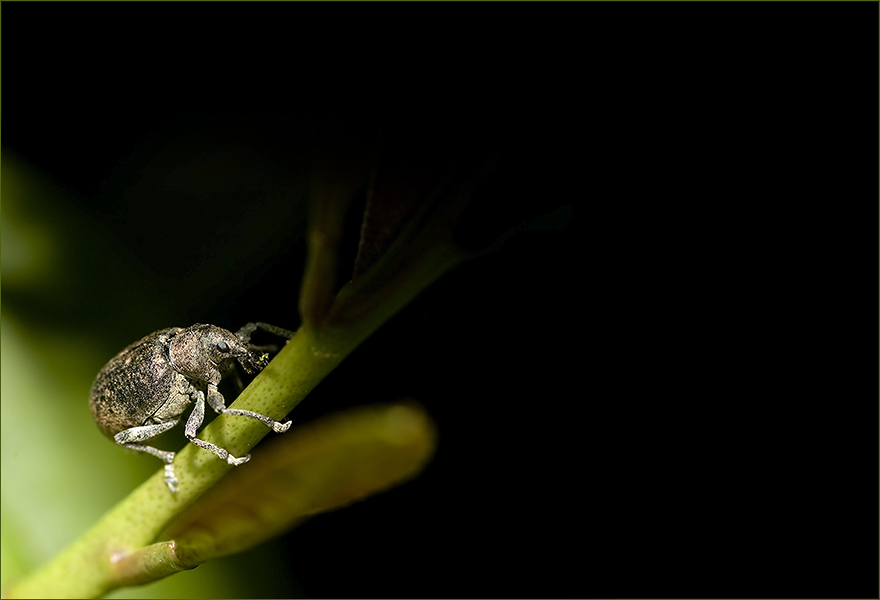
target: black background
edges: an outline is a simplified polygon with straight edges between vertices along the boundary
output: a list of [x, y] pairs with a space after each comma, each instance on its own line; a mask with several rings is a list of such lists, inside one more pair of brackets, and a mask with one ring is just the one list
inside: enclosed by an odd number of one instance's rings
[[[440, 427], [440, 452], [423, 476], [390, 494], [311, 521], [277, 544], [290, 568], [280, 575], [288, 589], [316, 597], [877, 597], [877, 263], [877, 4], [284, 4], [65, 4], [4, 2], [2, 8], [2, 142], [78, 193], [78, 206], [168, 293], [160, 313], [233, 328], [255, 318], [284, 325], [305, 252], [301, 239], [276, 240], [264, 260], [230, 261], [239, 274], [210, 283], [199, 274], [237, 245], [211, 236], [221, 222], [262, 223], [233, 196], [192, 200], [211, 215], [156, 198], [149, 208], [125, 206], [125, 190], [138, 186], [129, 166], [183, 130], [252, 150], [283, 180], [284, 165], [304, 165], [317, 133], [327, 121], [372, 122], [378, 115], [436, 135], [439, 120], [465, 149], [490, 134], [508, 151], [506, 201], [492, 210], [549, 218], [501, 248], [444, 276], [361, 347], [291, 415], [301, 421], [351, 405], [415, 397], [426, 406]], [[116, 293], [51, 295], [4, 289], [3, 302], [43, 326], [115, 330], [108, 307]], [[198, 252], [182, 252], [173, 235], [198, 229], [207, 240]], [[91, 259], [77, 280], [103, 286], [100, 259]], [[295, 213], [272, 204], [261, 209], [280, 211], [292, 231], [301, 226]], [[109, 352], [131, 341], [127, 329], [107, 338]], [[156, 315], [139, 315], [130, 326], [148, 332]]]

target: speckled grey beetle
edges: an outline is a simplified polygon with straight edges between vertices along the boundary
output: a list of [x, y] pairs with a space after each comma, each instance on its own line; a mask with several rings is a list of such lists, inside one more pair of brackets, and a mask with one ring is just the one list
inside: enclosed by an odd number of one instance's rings
[[249, 323], [235, 333], [212, 325], [196, 324], [187, 328], [172, 327], [155, 332], [128, 346], [106, 364], [96, 377], [90, 393], [90, 408], [100, 430], [119, 445], [154, 455], [165, 462], [165, 481], [171, 491], [176, 493], [178, 483], [173, 470], [174, 452], [163, 451], [140, 443], [156, 436], [177, 425], [188, 406], [194, 403], [194, 407], [185, 425], [185, 436], [195, 445], [212, 452], [232, 465], [240, 465], [248, 461], [250, 456], [236, 458], [224, 449], [195, 436], [204, 419], [206, 393], [208, 403], [217, 413], [250, 417], [261, 421], [276, 432], [283, 433], [290, 427], [290, 421], [282, 424], [264, 415], [249, 411], [226, 408], [224, 398], [217, 388], [223, 376], [233, 369], [235, 359], [250, 373], [261, 371], [268, 362], [264, 347], [249, 344], [251, 335], [258, 328], [289, 339], [293, 332], [262, 323]]

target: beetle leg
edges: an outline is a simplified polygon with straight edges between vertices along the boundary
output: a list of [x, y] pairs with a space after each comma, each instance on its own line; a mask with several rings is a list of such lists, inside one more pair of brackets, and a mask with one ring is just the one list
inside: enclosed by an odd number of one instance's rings
[[209, 383], [207, 387], [207, 401], [213, 410], [219, 414], [223, 414], [226, 409], [224, 396], [219, 391], [216, 384]]
[[[179, 418], [165, 423], [154, 424], [129, 428], [116, 434], [113, 439], [117, 444], [124, 445], [147, 440], [156, 436], [174, 427], [179, 422]], [[156, 452], [163, 452], [147, 446], [142, 447], [151, 449], [149, 450], [143, 450], [159, 456]]]
[[249, 342], [250, 338], [254, 331], [258, 328], [281, 337], [288, 339], [292, 338], [295, 333], [291, 331], [265, 323], [256, 322], [254, 323], [248, 323], [236, 332], [236, 336], [245, 343]]
[[235, 415], [253, 418], [262, 422], [269, 427], [276, 433], [285, 433], [290, 427], [292, 422], [281, 423], [272, 419], [269, 417], [255, 412], [238, 409], [225, 409], [223, 414]]
[[245, 343], [249, 342], [251, 336], [257, 327], [256, 323], [248, 323], [238, 330], [235, 335], [243, 342]]
[[283, 338], [289, 339], [294, 338], [295, 332], [288, 330], [272, 325], [264, 323], [258, 322], [253, 324], [259, 328]]
[[177, 481], [173, 467], [174, 452], [160, 450], [156, 448], [136, 443], [141, 442], [156, 436], [172, 428], [179, 423], [179, 418], [168, 422], [130, 428], [116, 434], [113, 439], [119, 445], [133, 450], [145, 452], [159, 458], [165, 462], [165, 483], [173, 493], [177, 492]]
[[248, 348], [251, 352], [264, 353], [269, 353], [273, 354], [278, 352], [279, 348], [276, 344], [269, 344], [257, 346], [252, 344], [248, 344]]
[[260, 421], [277, 433], [284, 433], [291, 427], [291, 421], [282, 424], [265, 415], [251, 411], [236, 409], [227, 409], [225, 406], [225, 400], [221, 393], [217, 390], [217, 386], [213, 384], [208, 384], [208, 402], [213, 409], [219, 414], [224, 414], [249, 417]]
[[203, 422], [205, 413], [205, 402], [204, 393], [199, 390], [195, 396], [194, 407], [185, 425], [185, 435], [191, 442], [197, 446], [213, 453], [230, 464], [236, 466], [243, 464], [250, 459], [250, 454], [240, 458], [233, 457], [227, 450], [209, 442], [200, 439], [196, 437], [196, 432]]

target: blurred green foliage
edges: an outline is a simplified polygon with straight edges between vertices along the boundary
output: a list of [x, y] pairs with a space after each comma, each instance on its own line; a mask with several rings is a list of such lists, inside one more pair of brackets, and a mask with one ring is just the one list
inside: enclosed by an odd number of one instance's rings
[[[128, 254], [79, 209], [76, 194], [4, 147], [2, 159], [2, 270], [3, 302], [0, 323], [2, 342], [2, 436], [2, 586], [46, 561], [92, 525], [107, 510], [158, 469], [154, 458], [120, 450], [98, 433], [84, 402], [97, 368], [118, 348], [124, 336], [137, 336], [157, 323], [181, 320], [179, 307], [165, 298], [161, 287], [151, 285], [157, 278], [144, 278], [136, 257]], [[220, 559], [191, 572], [141, 588], [114, 591], [111, 597], [218, 597], [254, 595], [254, 585], [237, 575], [234, 565], [247, 564], [253, 560]], [[267, 577], [268, 591], [258, 593], [287, 593], [287, 588], [271, 587], [277, 581]], [[272, 563], [277, 552], [269, 552], [256, 562]], [[169, 443], [183, 446], [182, 438]], [[106, 333], [115, 327], [116, 335]]]

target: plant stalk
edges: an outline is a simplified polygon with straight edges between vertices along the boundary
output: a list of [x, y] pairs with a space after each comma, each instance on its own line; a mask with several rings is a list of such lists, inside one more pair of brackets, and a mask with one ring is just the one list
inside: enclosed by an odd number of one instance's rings
[[[157, 539], [170, 523], [216, 484], [232, 467], [209, 452], [188, 444], [175, 458], [175, 468], [180, 484], [178, 494], [171, 494], [164, 481], [164, 469], [160, 470], [123, 500], [86, 533], [55, 558], [5, 590], [4, 598], [96, 598], [124, 585], [143, 584], [187, 568], [176, 562], [172, 546]], [[363, 341], [428, 285], [464, 257], [451, 243], [439, 244], [421, 257], [407, 273], [382, 290], [379, 299], [354, 318], [335, 322], [319, 329], [302, 328], [230, 407], [263, 413], [275, 419], [282, 419], [326, 376]], [[221, 415], [200, 433], [201, 438], [221, 445], [237, 456], [245, 454], [270, 431], [260, 422]], [[357, 284], [349, 284], [341, 291], [336, 301], [358, 303]]]

